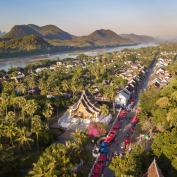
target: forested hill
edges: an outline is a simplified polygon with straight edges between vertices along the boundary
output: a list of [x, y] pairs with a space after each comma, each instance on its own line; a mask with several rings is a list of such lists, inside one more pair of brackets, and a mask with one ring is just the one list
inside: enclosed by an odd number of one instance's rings
[[27, 35], [36, 35], [45, 39], [51, 39], [66, 40], [74, 38], [74, 35], [72, 35], [62, 30], [56, 26], [52, 25], [48, 25], [40, 27], [36, 25], [30, 24], [28, 25], [15, 25], [8, 33], [3, 36], [3, 38], [7, 39], [18, 38], [23, 37]]
[[15, 55], [19, 55], [39, 53], [44, 53], [59, 52], [64, 50], [66, 51], [70, 50], [85, 49], [101, 47], [108, 47], [126, 45], [133, 45], [146, 42], [151, 42], [155, 40], [152, 37], [137, 35], [132, 36], [128, 35], [119, 35], [113, 31], [107, 29], [103, 29], [97, 30], [88, 35], [84, 36], [75, 36], [53, 25], [47, 25], [39, 27], [39, 26], [32, 24], [26, 25], [16, 25], [7, 33], [1, 36], [0, 41], [0, 57], [11, 57]]

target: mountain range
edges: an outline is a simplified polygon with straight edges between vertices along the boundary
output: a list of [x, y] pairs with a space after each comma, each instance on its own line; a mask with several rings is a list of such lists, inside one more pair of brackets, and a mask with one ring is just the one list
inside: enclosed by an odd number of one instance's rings
[[0, 37], [0, 57], [8, 57], [28, 54], [45, 53], [73, 50], [91, 48], [106, 47], [126, 45], [132, 45], [142, 43], [153, 42], [155, 39], [149, 36], [132, 34], [125, 34], [119, 35], [112, 31], [108, 29], [103, 29], [97, 30], [86, 36], [76, 36], [69, 33], [61, 29], [54, 25], [47, 25], [39, 27], [39, 26], [32, 24], [26, 25], [16, 25], [8, 32]]

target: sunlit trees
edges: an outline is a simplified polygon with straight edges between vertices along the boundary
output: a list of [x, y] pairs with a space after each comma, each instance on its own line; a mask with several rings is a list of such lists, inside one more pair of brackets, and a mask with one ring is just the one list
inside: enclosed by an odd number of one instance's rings
[[141, 165], [141, 158], [140, 160], [141, 149], [139, 150], [137, 150], [141, 147], [137, 147], [130, 153], [126, 153], [123, 157], [117, 156], [113, 157], [113, 158], [109, 166], [110, 169], [114, 171], [116, 177], [121, 177], [125, 175], [140, 176], [142, 176]]
[[17, 83], [16, 86], [16, 91], [21, 94], [24, 95], [27, 91], [27, 89], [24, 83], [22, 81], [21, 83]]
[[26, 128], [21, 128], [23, 129], [18, 129], [17, 134], [18, 136], [15, 141], [18, 143], [19, 148], [23, 149], [21, 150], [26, 150], [31, 148], [31, 147], [30, 143], [33, 141], [30, 137], [30, 135]]
[[41, 116], [36, 115], [32, 117], [31, 124], [32, 134], [33, 132], [36, 136], [36, 138], [37, 150], [39, 150], [39, 133], [41, 132], [42, 128], [42, 123], [40, 117]]
[[[158, 134], [156, 138], [154, 140], [152, 146], [153, 153], [158, 157], [159, 157], [161, 162], [160, 166], [162, 166], [162, 170], [164, 174], [164, 175], [168, 176], [175, 177], [177, 174], [175, 170], [177, 170], [176, 157], [177, 159], [177, 129], [175, 128], [171, 130], [173, 131], [167, 131], [163, 133]], [[172, 175], [168, 174], [171, 170], [172, 171]], [[164, 170], [167, 169], [169, 170]]]
[[70, 170], [72, 167], [72, 165], [69, 159], [66, 155], [67, 152], [65, 146], [61, 144], [53, 144], [44, 151], [44, 152], [40, 157], [37, 163], [35, 164], [34, 165], [33, 170], [29, 172], [29, 176], [37, 177], [38, 176], [61, 176], [65, 175], [69, 177], [73, 177], [75, 176], [73, 172], [72, 174]]
[[29, 176], [35, 176], [33, 177], [42, 176], [62, 176], [73, 177], [77, 176], [75, 172], [71, 170], [77, 165], [79, 158], [80, 158], [84, 157], [82, 156], [84, 151], [84, 145], [86, 141], [86, 136], [81, 131], [77, 130], [72, 135], [72, 140], [67, 142], [66, 141], [66, 146], [61, 144], [53, 144], [47, 148], [46, 149], [40, 157], [38, 161], [33, 165], [33, 169], [29, 172]]
[[109, 114], [109, 107], [106, 105], [104, 104], [100, 106], [101, 113], [105, 116]]
[[48, 102], [47, 102], [44, 107], [44, 109], [42, 113], [45, 117], [47, 119], [48, 125], [49, 127], [49, 121], [53, 114], [53, 109], [52, 105]]

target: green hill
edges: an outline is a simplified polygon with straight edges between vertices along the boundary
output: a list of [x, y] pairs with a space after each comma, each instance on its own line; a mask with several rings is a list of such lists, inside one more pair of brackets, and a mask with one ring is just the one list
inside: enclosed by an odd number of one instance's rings
[[156, 41], [155, 40], [153, 37], [144, 35], [139, 35], [131, 33], [132, 34], [121, 34], [120, 36], [124, 38], [127, 38], [135, 42], [140, 43], [148, 43]]
[[64, 40], [68, 40], [74, 38], [74, 36], [62, 30], [56, 26], [52, 25], [48, 25], [40, 27], [36, 25], [30, 24], [28, 25], [16, 25], [7, 33], [3, 36], [2, 37], [2, 38], [7, 39], [11, 39], [23, 37], [27, 35], [35, 35], [41, 37], [45, 39], [49, 39]]
[[124, 45], [135, 44], [135, 42], [131, 40], [127, 39], [129, 38], [124, 38], [114, 32], [110, 30], [100, 29], [101, 30], [97, 30], [87, 36], [76, 37], [71, 40], [59, 41], [53, 40], [49, 41], [51, 44], [59, 46], [63, 45], [68, 46], [81, 47], [79, 48], [86, 47], [96, 47], [113, 46]]
[[37, 54], [37, 53], [49, 51], [53, 49], [53, 45], [52, 47], [48, 42], [41, 38], [37, 36], [33, 35], [28, 35], [20, 38], [14, 39], [13, 39], [6, 41], [0, 41], [0, 57], [9, 57], [22, 55], [29, 54]]
[[0, 37], [0, 57], [11, 57], [12, 53], [17, 55], [17, 57], [19, 53], [20, 55], [28, 53], [28, 54], [33, 53], [49, 53], [54, 51], [57, 52], [65, 50], [66, 51], [71, 50], [101, 47], [106, 47], [126, 45], [130, 45], [147, 42], [153, 41], [152, 37], [140, 35], [130, 34], [119, 35], [112, 31], [108, 29], [103, 29], [97, 30], [86, 36], [82, 36], [78, 37], [71, 34], [62, 30], [56, 26], [52, 25], [47, 25], [40, 27], [33, 24], [27, 25], [15, 25], [9, 32], [5, 34]]

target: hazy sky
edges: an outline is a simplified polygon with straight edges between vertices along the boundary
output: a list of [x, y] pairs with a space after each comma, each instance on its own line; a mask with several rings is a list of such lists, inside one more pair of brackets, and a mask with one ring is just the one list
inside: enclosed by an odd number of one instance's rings
[[157, 36], [168, 35], [177, 35], [177, 0], [0, 0], [0, 29], [4, 31], [8, 31], [13, 25], [18, 24], [32, 24], [41, 25], [52, 24], [56, 25], [62, 29], [67, 31], [75, 35], [84, 35], [90, 33], [95, 30], [103, 28], [107, 29], [111, 29], [118, 33], [132, 33], [145, 34]]

